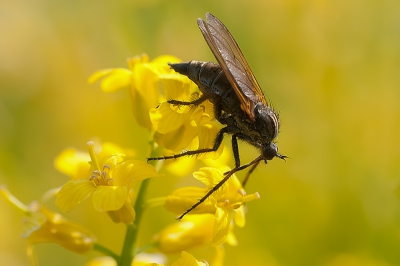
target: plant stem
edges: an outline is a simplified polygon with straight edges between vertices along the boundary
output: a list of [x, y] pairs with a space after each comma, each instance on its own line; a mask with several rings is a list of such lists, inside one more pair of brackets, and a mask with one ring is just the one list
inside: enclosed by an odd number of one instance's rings
[[[148, 187], [150, 183], [150, 179], [146, 179], [142, 181], [139, 189], [137, 197], [135, 202], [134, 207], [136, 214], [135, 220], [132, 224], [128, 224], [123, 247], [120, 260], [117, 266], [130, 266], [135, 255], [134, 250], [135, 245], [137, 245], [137, 239], [139, 231], [141, 221], [144, 211], [146, 208], [146, 204], [145, 199]], [[155, 144], [151, 143], [151, 157], [154, 157], [153, 154], [155, 151], [154, 145]]]
[[98, 251], [104, 254], [113, 258], [114, 260], [119, 261], [120, 257], [116, 254], [107, 248], [97, 243], [95, 243], [93, 248]]

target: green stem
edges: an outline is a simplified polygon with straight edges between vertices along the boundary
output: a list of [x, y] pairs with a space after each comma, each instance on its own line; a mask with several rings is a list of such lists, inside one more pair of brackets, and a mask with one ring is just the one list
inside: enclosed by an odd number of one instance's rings
[[[140, 225], [144, 211], [146, 208], [145, 199], [148, 187], [150, 183], [150, 179], [146, 179], [142, 181], [139, 189], [137, 197], [135, 202], [134, 207], [136, 214], [135, 220], [132, 224], [128, 224], [123, 247], [120, 260], [117, 266], [130, 266], [135, 255], [134, 250], [135, 245], [137, 245], [137, 239], [139, 231]], [[151, 144], [151, 156], [152, 158], [155, 151], [154, 146], [155, 145]]]
[[135, 241], [134, 237], [133, 236], [137, 234], [138, 229], [135, 225], [131, 224], [127, 224], [127, 229], [126, 231], [124, 243], [120, 259], [118, 266], [130, 266], [134, 257], [133, 248]]
[[97, 243], [95, 243], [93, 248], [98, 251], [108, 256], [112, 257], [115, 261], [119, 261], [119, 256], [107, 248]]

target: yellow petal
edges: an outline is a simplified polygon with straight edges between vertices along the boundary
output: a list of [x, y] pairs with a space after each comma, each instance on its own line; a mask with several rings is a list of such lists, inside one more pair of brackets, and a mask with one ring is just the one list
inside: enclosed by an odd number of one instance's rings
[[230, 231], [229, 232], [226, 238], [225, 243], [229, 244], [231, 246], [237, 246], [238, 244], [238, 242], [236, 236], [232, 233], [234, 232]]
[[111, 257], [107, 256], [102, 256], [104, 257], [98, 257], [94, 258], [87, 262], [86, 262], [85, 266], [117, 266], [117, 262]]
[[200, 168], [199, 171], [194, 172], [193, 175], [195, 178], [203, 183], [210, 189], [220, 182], [223, 178], [223, 176], [221, 172], [218, 169], [209, 167], [202, 167], [204, 168]]
[[109, 76], [105, 77], [101, 83], [101, 89], [105, 92], [112, 92], [116, 91], [120, 89], [126, 89], [131, 83], [131, 76], [132, 74], [130, 70], [124, 69], [114, 69], [110, 74]]
[[135, 160], [127, 160], [117, 165], [113, 175], [115, 179], [115, 184], [121, 186], [130, 186], [132, 182], [138, 182], [151, 177], [158, 177], [160, 176], [152, 165], [146, 163], [141, 161]]
[[216, 168], [222, 172], [223, 173], [228, 171], [232, 169], [227, 165], [231, 162], [232, 158], [232, 153], [229, 148], [228, 150], [225, 146], [223, 150], [222, 148], [222, 153], [220, 157], [216, 159], [208, 158], [203, 160], [203, 161], [207, 166]]
[[[134, 67], [132, 74], [132, 88], [138, 92], [143, 96], [149, 96], [145, 99], [148, 103], [152, 102], [154, 103], [158, 100], [159, 86], [159, 76], [154, 71], [152, 67], [148, 64], [139, 64]], [[149, 107], [149, 109], [154, 107], [156, 105]]]
[[[215, 139], [217, 135], [220, 130], [219, 126], [215, 123], [205, 123], [207, 124], [202, 124], [198, 126], [199, 148], [199, 149], [206, 148], [212, 148], [214, 145]], [[222, 143], [216, 152], [205, 153], [198, 156], [199, 159], [203, 159], [210, 158], [215, 159], [219, 158], [222, 153], [224, 148], [225, 147]]]
[[114, 211], [108, 211], [107, 213], [113, 221], [115, 223], [123, 223], [127, 224], [132, 223], [135, 219], [136, 214], [134, 209], [133, 208], [129, 199], [127, 199], [124, 204], [123, 207], [118, 210]]
[[102, 157], [110, 155], [125, 155], [129, 157], [133, 157], [135, 155], [135, 151], [130, 149], [125, 148], [121, 148], [121, 147], [113, 143], [109, 142], [103, 142], [101, 146], [101, 150], [99, 154], [98, 153], [98, 157]]
[[188, 101], [190, 96], [190, 91], [192, 87], [193, 82], [190, 81], [190, 79], [183, 75], [176, 73], [172, 73], [170, 74], [166, 74], [160, 75], [160, 79], [162, 83], [166, 99], [173, 99], [177, 100]]
[[128, 192], [127, 187], [123, 186], [122, 187], [112, 186], [98, 186], [93, 193], [92, 200], [94, 207], [97, 211], [114, 211], [120, 209], [124, 204], [128, 197]]
[[80, 179], [87, 178], [91, 166], [89, 162], [90, 158], [87, 152], [82, 152], [72, 148], [64, 150], [56, 159], [54, 163], [56, 169], [65, 174], [69, 176], [71, 180], [75, 180]]
[[[179, 113], [172, 109], [170, 104], [165, 102], [161, 104], [158, 108], [151, 109], [149, 114], [152, 123], [155, 128], [159, 133], [164, 134], [171, 132], [180, 128], [189, 117], [191, 113], [184, 112], [186, 113]], [[184, 108], [188, 109], [188, 107], [181, 107], [183, 110]]]
[[192, 172], [193, 169], [196, 163], [196, 160], [191, 157], [185, 156], [187, 157], [182, 157], [178, 160], [174, 161], [169, 160], [164, 162], [163, 167], [164, 167], [171, 173], [176, 176], [181, 177], [185, 176]]
[[21, 236], [24, 238], [30, 237], [28, 236], [32, 234], [32, 232], [33, 232], [37, 230], [46, 222], [46, 218], [44, 214], [40, 212], [33, 212], [30, 216], [29, 218], [24, 224], [23, 230]]
[[110, 74], [113, 70], [114, 69], [111, 68], [107, 69], [99, 70], [92, 74], [88, 79], [88, 83], [91, 84], [95, 83], [95, 82], [104, 77]]
[[184, 124], [179, 128], [174, 131], [164, 134], [157, 132], [155, 133], [153, 138], [158, 145], [167, 149], [175, 153], [178, 153], [187, 148], [197, 135], [197, 128], [195, 124]]
[[134, 117], [138, 124], [144, 127], [151, 129], [152, 126], [150, 120], [149, 114], [149, 110], [156, 107], [160, 103], [159, 90], [159, 78], [150, 68], [143, 65], [137, 65], [134, 69], [132, 75], [132, 82], [131, 86], [129, 90], [132, 102], [132, 109]]
[[174, 73], [174, 70], [167, 64], [170, 63], [177, 63], [182, 61], [178, 58], [174, 56], [168, 55], [161, 55], [163, 56], [159, 56], [152, 60], [151, 63], [150, 63], [153, 68], [153, 72], [154, 71], [159, 75], [165, 74]]
[[56, 204], [63, 212], [67, 212], [74, 208], [77, 205], [90, 196], [94, 192], [96, 188], [94, 186], [92, 182], [86, 179], [76, 180], [67, 182], [60, 190], [57, 195]]
[[230, 230], [230, 223], [231, 221], [230, 212], [225, 210], [222, 208], [217, 208], [215, 215], [214, 234], [212, 240], [211, 245], [216, 246], [217, 246], [221, 244], [225, 241], [228, 234]]
[[66, 219], [61, 215], [57, 213], [52, 212], [43, 207], [42, 207], [41, 211], [46, 217], [46, 222], [37, 230], [31, 233], [27, 238], [30, 244], [45, 243], [56, 243], [69, 250], [76, 253], [84, 253], [92, 249], [94, 244], [96, 240], [93, 234], [81, 225], [72, 222]]
[[141, 53], [143, 54], [138, 55], [128, 58], [127, 57], [127, 62], [129, 69], [133, 70], [134, 69], [136, 65], [147, 63], [149, 62], [149, 58], [147, 54], [145, 53]]
[[171, 253], [178, 252], [202, 245], [210, 242], [213, 233], [214, 223], [214, 216], [211, 214], [202, 214], [200, 215], [189, 215], [184, 218], [180, 221], [174, 223], [164, 229], [157, 234], [156, 238], [159, 244], [159, 250], [164, 253]]
[[202, 262], [198, 262], [195, 258], [195, 257], [188, 253], [184, 251], [181, 254], [181, 258], [170, 266], [206, 266], [206, 264]]
[[131, 77], [132, 73], [130, 70], [121, 68], [118, 68], [114, 69], [110, 69], [99, 71], [93, 74], [89, 79], [89, 83], [92, 83], [97, 80], [101, 78], [103, 78], [102, 82], [101, 83], [101, 89], [105, 92], [113, 92], [120, 89], [127, 88], [131, 83]]
[[[195, 187], [185, 187], [176, 190], [170, 195], [166, 198], [164, 205], [165, 209], [176, 214], [181, 214], [192, 206], [199, 201], [199, 199], [203, 197], [207, 191], [207, 190]], [[191, 211], [191, 214], [206, 213], [215, 213], [215, 200], [213, 197], [209, 197], [195, 209]]]
[[235, 225], [236, 225], [241, 228], [245, 226], [245, 209], [243, 205], [238, 208], [239, 209], [234, 209], [234, 219]]
[[225, 251], [223, 245], [220, 245], [215, 247], [215, 255], [210, 265], [215, 266], [222, 266], [224, 265]]

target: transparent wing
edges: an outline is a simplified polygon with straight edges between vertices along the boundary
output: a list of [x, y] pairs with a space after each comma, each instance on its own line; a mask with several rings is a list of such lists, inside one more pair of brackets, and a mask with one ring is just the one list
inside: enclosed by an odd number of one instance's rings
[[267, 103], [265, 97], [258, 83], [245, 58], [238, 45], [229, 31], [221, 21], [210, 13], [206, 13], [206, 22], [199, 18], [198, 21], [198, 25], [206, 41], [235, 91], [241, 103], [241, 107], [248, 115], [251, 120], [254, 120], [254, 107], [256, 103], [260, 102], [267, 106]]

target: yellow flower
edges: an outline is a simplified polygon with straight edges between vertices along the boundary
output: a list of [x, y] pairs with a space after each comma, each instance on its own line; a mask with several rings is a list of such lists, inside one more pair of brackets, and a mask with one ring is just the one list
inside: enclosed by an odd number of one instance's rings
[[[195, 83], [185, 76], [177, 73], [169, 67], [168, 63], [179, 62], [178, 58], [166, 55], [158, 57], [150, 62], [147, 54], [128, 59], [128, 63], [129, 69], [115, 68], [117, 69], [106, 69], [98, 71], [89, 78], [89, 83], [93, 83], [101, 79], [101, 87], [104, 92], [112, 92], [119, 89], [128, 88], [131, 96], [133, 112], [135, 118], [138, 124], [149, 129], [155, 129], [154, 140], [158, 145], [167, 149], [166, 155], [176, 153], [188, 148], [194, 150], [202, 148], [213, 148], [215, 138], [220, 129], [220, 125], [214, 117], [213, 105], [208, 101], [203, 102], [200, 106], [172, 106], [164, 101], [171, 99], [186, 101], [190, 101], [199, 97], [199, 92]], [[222, 144], [220, 148], [217, 152], [198, 155], [200, 159], [211, 158], [215, 159], [219, 157], [223, 149]], [[185, 167], [187, 170], [192, 169], [189, 167]], [[182, 163], [182, 165], [188, 166], [188, 164]], [[193, 160], [189, 165], [194, 164]]]
[[[181, 257], [178, 261], [174, 262], [171, 266], [207, 266], [208, 264], [201, 262], [197, 261], [194, 256], [186, 252], [182, 252]], [[85, 266], [117, 266], [117, 264], [113, 258], [109, 257], [100, 257], [90, 260], [87, 264], [86, 262]], [[148, 260], [147, 258], [145, 261], [137, 260], [136, 258], [132, 261], [131, 266], [164, 266], [163, 264], [152, 262], [147, 262]], [[151, 258], [151, 254], [149, 257]], [[141, 255], [140, 253], [139, 256]]]
[[[167, 254], [172, 253], [179, 252], [203, 245], [212, 243], [213, 231], [215, 220], [214, 214], [198, 214], [196, 215], [187, 215], [182, 220], [170, 225], [158, 233], [155, 237], [160, 251]], [[225, 253], [222, 245], [215, 246], [216, 255], [210, 265], [222, 266]], [[226, 240], [226, 242], [231, 245], [236, 245], [236, 239], [231, 230]]]
[[170, 266], [207, 266], [207, 264], [206, 263], [197, 261], [194, 256], [190, 254], [187, 252], [183, 251], [181, 254], [181, 258]]
[[[106, 69], [97, 71], [89, 78], [88, 82], [93, 83], [102, 78], [101, 87], [104, 92], [112, 92], [119, 89], [128, 88], [132, 99], [132, 108], [135, 119], [140, 126], [150, 129], [152, 128], [149, 116], [149, 110], [155, 107], [161, 102], [165, 101], [165, 97], [171, 97], [171, 93], [167, 92], [163, 95], [159, 93], [160, 84], [164, 84], [166, 82], [172, 77], [179, 76], [170, 69], [168, 63], [179, 62], [180, 60], [173, 56], [164, 55], [150, 61], [146, 54], [142, 54], [142, 55], [127, 59], [129, 69], [118, 68], [114, 69]], [[175, 91], [180, 87], [176, 87]]]
[[117, 266], [117, 262], [111, 257], [107, 256], [103, 256], [101, 257], [97, 257], [92, 259], [86, 263], [85, 262], [85, 266]]
[[[234, 244], [236, 240], [229, 237], [234, 222], [237, 226], [241, 227], [245, 226], [244, 203], [260, 198], [258, 193], [246, 195], [238, 179], [233, 174], [223, 186], [213, 193], [201, 204], [191, 212], [191, 214], [202, 213], [212, 213], [215, 217], [215, 222], [213, 226], [213, 234], [211, 244], [215, 246], [220, 244], [228, 240]], [[192, 206], [218, 183], [225, 176], [217, 169], [209, 167], [204, 167], [193, 174], [195, 178], [207, 185], [205, 189], [194, 187], [186, 187], [175, 190], [166, 200], [164, 205], [167, 210], [177, 214], [181, 214]]]
[[[131, 266], [163, 266], [163, 264], [159, 264], [161, 262], [165, 262], [167, 257], [163, 254], [159, 253], [140, 253], [135, 256], [131, 263]], [[117, 262], [111, 257], [105, 256], [101, 257], [97, 257], [92, 259], [85, 264], [85, 266], [117, 266]], [[156, 261], [159, 262], [159, 263], [154, 262]]]
[[213, 233], [214, 221], [214, 216], [211, 214], [198, 214], [196, 215], [189, 215], [180, 221], [174, 223], [164, 229], [157, 234], [155, 238], [158, 243], [158, 247], [161, 252], [165, 253], [169, 253], [180, 252], [194, 247], [199, 246], [210, 243], [212, 238]]
[[[208, 100], [197, 106], [174, 106], [166, 102], [157, 107], [150, 110], [150, 118], [156, 131], [153, 138], [158, 145], [167, 149], [167, 151], [163, 151], [163, 155], [171, 155], [179, 153], [184, 150], [196, 150], [206, 148], [212, 148], [217, 134], [220, 130], [220, 124], [214, 117], [213, 110], [213, 106]], [[196, 161], [192, 158], [185, 156], [176, 161], [166, 161], [165, 165], [168, 170], [178, 176], [183, 176], [191, 172]], [[196, 158], [202, 160], [210, 158], [217, 159], [223, 151], [223, 146], [222, 144], [216, 152], [210, 152], [196, 155]], [[193, 100], [189, 93], [192, 89], [182, 90], [179, 90], [188, 92], [180, 97], [171, 99]], [[170, 82], [163, 87], [172, 90], [173, 86], [169, 87]], [[178, 82], [176, 82], [175, 87], [179, 87]], [[183, 86], [189, 88], [189, 84]], [[183, 77], [181, 76], [176, 79]]]
[[[156, 131], [154, 139], [160, 146], [164, 147], [173, 152], [179, 152], [188, 147], [197, 136], [197, 149], [206, 148], [213, 148], [215, 138], [220, 129], [219, 124], [213, 116], [213, 106], [208, 100], [201, 105], [196, 107], [192, 106], [172, 106], [167, 103], [163, 103], [157, 108], [150, 110], [150, 117]], [[197, 157], [201, 158], [207, 158], [211, 156], [214, 159], [218, 158], [224, 148], [222, 144], [216, 153], [212, 153], [202, 154]]]
[[69, 181], [62, 187], [57, 195], [56, 205], [64, 212], [69, 211], [84, 200], [91, 196], [94, 207], [97, 211], [106, 211], [115, 222], [120, 222], [129, 223], [135, 220], [135, 212], [130, 203], [129, 192], [135, 182], [138, 182], [150, 177], [154, 177], [158, 176], [156, 170], [150, 165], [144, 162], [133, 160], [125, 160], [124, 154], [113, 155], [109, 155], [102, 158], [101, 163], [99, 163], [95, 154], [93, 141], [88, 144], [92, 167], [93, 174], [85, 179], [80, 179]]
[[[187, 176], [192, 172], [197, 160], [193, 159], [193, 157], [189, 156], [179, 158], [179, 160], [169, 160], [164, 162], [163, 166], [171, 173], [176, 176]], [[203, 165], [216, 168], [224, 172], [231, 170], [227, 165], [231, 160], [232, 155], [231, 154], [231, 150], [225, 148], [221, 148], [222, 152], [218, 158], [206, 158], [202, 159]], [[197, 148], [192, 145], [188, 148], [191, 150]], [[214, 154], [219, 155], [220, 150]]]
[[[85, 151], [81, 151], [74, 148], [67, 148], [59, 154], [56, 158], [54, 162], [55, 168], [61, 172], [69, 176], [71, 180], [83, 179], [87, 178], [89, 172], [91, 167], [90, 163], [90, 155]], [[109, 142], [105, 142], [95, 147], [96, 152], [98, 149], [98, 157], [102, 158], [113, 154], [116, 155], [121, 155], [130, 158], [134, 156], [134, 151], [128, 149], [124, 149], [115, 144]]]
[[[60, 214], [52, 212], [45, 207], [42, 202], [41, 204], [32, 204], [28, 207], [22, 203], [16, 198], [3, 186], [0, 189], [0, 194], [11, 204], [25, 214], [27, 218], [26, 221], [22, 236], [26, 238], [31, 246], [40, 243], [55, 243], [75, 253], [83, 253], [92, 249], [95, 242], [95, 237], [90, 231], [78, 224], [72, 222], [66, 219]], [[57, 190], [48, 191], [43, 198], [43, 202], [57, 193]]]

